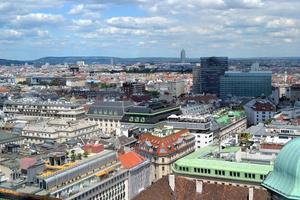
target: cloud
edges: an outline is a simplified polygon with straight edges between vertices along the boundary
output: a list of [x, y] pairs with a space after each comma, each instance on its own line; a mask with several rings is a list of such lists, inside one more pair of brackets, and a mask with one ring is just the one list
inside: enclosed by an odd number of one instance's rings
[[11, 22], [17, 26], [26, 27], [47, 26], [45, 25], [56, 25], [64, 21], [64, 17], [61, 15], [50, 14], [40, 13], [29, 13], [31, 14], [23, 15], [17, 15], [13, 21]]
[[171, 21], [163, 17], [114, 17], [106, 20], [107, 24], [108, 24], [115, 27], [124, 28], [136, 29], [141, 28], [149, 28], [156, 29], [163, 28], [168, 25], [171, 24]]

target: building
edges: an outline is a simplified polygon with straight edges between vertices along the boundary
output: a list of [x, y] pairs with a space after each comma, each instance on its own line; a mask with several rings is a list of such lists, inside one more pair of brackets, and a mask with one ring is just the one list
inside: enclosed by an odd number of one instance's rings
[[220, 91], [220, 80], [221, 76], [223, 76], [228, 69], [228, 58], [226, 57], [204, 57], [206, 58], [201, 58], [201, 66], [196, 66], [193, 70], [193, 93], [195, 94], [206, 93], [219, 95]]
[[123, 83], [122, 87], [122, 91], [123, 91], [125, 96], [130, 97], [134, 94], [143, 94], [145, 91], [145, 85], [144, 83], [136, 82], [125, 82], [127, 83]]
[[26, 78], [26, 82], [30, 85], [50, 85], [61, 86], [66, 85], [66, 79], [65, 77], [53, 76], [49, 75], [47, 76], [33, 76]]
[[291, 86], [290, 89], [290, 100], [292, 101], [296, 101], [300, 100], [300, 84], [295, 84]]
[[[250, 152], [242, 152], [240, 147], [231, 147], [221, 148], [218, 146], [208, 146], [210, 147], [205, 147], [198, 150], [193, 153], [178, 160], [172, 165], [172, 170], [175, 174], [183, 176], [195, 178], [200, 180], [204, 180], [212, 182], [217, 182], [225, 184], [238, 185], [242, 187], [250, 187], [255, 186], [258, 188], [270, 171], [272, 171], [274, 167], [270, 164], [275, 158], [266, 154], [262, 154], [258, 152], [254, 153], [256, 155], [252, 157]], [[266, 160], [262, 163], [260, 162]]]
[[180, 130], [176, 130], [171, 127], [164, 127], [159, 129], [154, 129], [153, 132], [141, 134], [138, 139], [138, 143], [136, 147], [136, 151], [141, 155], [151, 161], [151, 166], [152, 180], [155, 181], [171, 173], [171, 164], [178, 159], [194, 151], [195, 141], [195, 137], [186, 129]]
[[272, 72], [267, 71], [263, 72], [262, 71], [256, 72], [252, 71], [248, 72], [226, 71], [224, 77], [223, 75], [220, 79], [220, 98], [224, 99], [228, 97], [249, 97], [268, 96], [272, 94]]
[[186, 63], [186, 53], [184, 49], [182, 49], [180, 55], [180, 59], [181, 63]]
[[217, 182], [207, 181], [203, 181], [186, 177], [175, 175], [170, 175], [164, 177], [153, 184], [147, 189], [139, 194], [134, 200], [147, 200], [152, 199], [169, 200], [173, 199], [180, 200], [194, 199], [209, 200], [216, 200], [220, 199], [225, 200], [264, 200], [268, 199], [269, 195], [266, 189], [262, 188], [248, 187], [241, 187], [236, 185], [228, 184], [224, 184]]
[[248, 134], [249, 132], [251, 136], [253, 141], [262, 143], [283, 144], [283, 145], [295, 138], [296, 138], [300, 137], [300, 129], [299, 125], [295, 125], [288, 122], [280, 122], [276, 121], [269, 124], [263, 124], [261, 123], [257, 125], [249, 127], [246, 131]]
[[253, 125], [251, 124], [256, 124], [265, 122], [270, 119], [274, 117], [276, 111], [276, 107], [272, 102], [267, 99], [254, 99], [245, 104], [244, 106], [245, 112], [246, 110], [247, 116], [248, 124]]
[[121, 121], [121, 125], [124, 126], [129, 126], [133, 125], [137, 127], [141, 130], [145, 130], [152, 129], [163, 122], [163, 121], [167, 120], [168, 117], [173, 114], [179, 114], [181, 113], [180, 108], [180, 106], [176, 105], [176, 104], [165, 101], [159, 101], [153, 100], [155, 101], [150, 101], [141, 103], [135, 106], [132, 106], [126, 109], [123, 117]]
[[85, 120], [75, 120], [53, 119], [38, 119], [37, 121], [30, 123], [26, 124], [22, 131], [21, 135], [24, 139], [24, 143], [29, 144], [41, 144], [47, 141], [51, 141], [57, 143], [62, 143], [71, 140], [81, 139], [85, 138], [89, 138], [94, 135], [99, 135], [101, 132], [96, 124]]
[[144, 190], [151, 185], [151, 168], [150, 161], [146, 159], [138, 154], [132, 151], [126, 153], [119, 156], [119, 159], [123, 167], [129, 171], [129, 178], [128, 183], [130, 187], [128, 192], [129, 194], [129, 199], [132, 199], [142, 191]]
[[300, 153], [299, 149], [300, 143], [300, 138], [298, 138], [293, 140], [286, 144], [277, 157], [274, 166], [274, 171], [270, 172], [262, 184], [271, 194], [271, 199], [278, 200], [291, 200], [300, 199], [300, 188], [298, 187], [300, 183], [299, 174], [299, 163]]
[[214, 139], [218, 140], [219, 142], [226, 141], [226, 140], [236, 136], [236, 134], [241, 133], [246, 130], [247, 126], [247, 121], [246, 112], [237, 110], [235, 111], [223, 109], [217, 112], [213, 113], [213, 117], [215, 122], [213, 125], [214, 135]]
[[[0, 189], [8, 189], [13, 190], [17, 193], [26, 193], [31, 196], [40, 195], [59, 199], [74, 200], [86, 199], [97, 200], [111, 199], [128, 200], [133, 198], [151, 184], [150, 175], [150, 161], [133, 152], [128, 152], [119, 156], [115, 151], [102, 149], [96, 153], [90, 152], [79, 158], [79, 154], [74, 154], [74, 161], [71, 153], [71, 160], [68, 155], [63, 152], [52, 152], [47, 155], [39, 156], [44, 158], [42, 160], [35, 157], [20, 158], [20, 166], [21, 170], [19, 176], [10, 180], [6, 179], [0, 182]], [[14, 173], [11, 171], [5, 170], [4, 174]], [[0, 169], [4, 169], [0, 164]]]
[[201, 115], [209, 113], [213, 110], [213, 108], [212, 104], [199, 104], [193, 101], [194, 102], [188, 102], [180, 106], [181, 112], [182, 110], [182, 114], [187, 115]]
[[120, 121], [124, 115], [124, 111], [130, 107], [133, 106], [133, 103], [129, 101], [99, 101], [90, 106], [90, 107], [86, 115], [87, 115], [88, 121], [92, 122], [97, 124], [102, 132], [103, 133], [107, 134], [111, 134], [115, 133], [116, 130], [120, 128], [121, 124]]
[[7, 133], [3, 132], [0, 132], [0, 155], [2, 151], [9, 152], [15, 152], [14, 148], [16, 145], [18, 149], [22, 143], [23, 145], [23, 138], [16, 134]]
[[183, 80], [176, 80], [174, 81], [170, 81], [163, 83], [160, 84], [160, 90], [163, 94], [166, 93], [170, 96], [176, 98], [183, 94], [185, 94], [185, 81]]
[[85, 111], [82, 105], [72, 103], [56, 101], [44, 101], [40, 99], [34, 98], [22, 98], [24, 99], [9, 100], [5, 101], [3, 109], [4, 114], [9, 118], [19, 116], [30, 116], [47, 117], [62, 118], [74, 120], [81, 119], [85, 117]]
[[194, 135], [195, 137], [195, 149], [201, 148], [213, 144], [214, 134], [212, 126], [212, 116], [208, 114], [204, 114], [206, 115], [172, 115], [168, 117], [168, 121], [166, 121], [166, 125], [171, 126], [172, 126], [177, 129], [188, 129], [190, 133]]

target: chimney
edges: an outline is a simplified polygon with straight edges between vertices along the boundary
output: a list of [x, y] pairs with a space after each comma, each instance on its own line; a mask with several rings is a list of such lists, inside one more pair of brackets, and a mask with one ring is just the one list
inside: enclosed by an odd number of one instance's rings
[[248, 200], [253, 200], [254, 198], [254, 188], [252, 187], [250, 188], [249, 189]]
[[203, 190], [203, 182], [200, 180], [196, 180], [196, 193], [202, 194]]
[[169, 185], [173, 192], [175, 191], [175, 175], [171, 174], [169, 176]]

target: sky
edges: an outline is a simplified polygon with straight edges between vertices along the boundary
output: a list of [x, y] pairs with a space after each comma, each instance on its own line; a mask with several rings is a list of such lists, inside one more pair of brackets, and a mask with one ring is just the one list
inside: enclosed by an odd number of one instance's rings
[[185, 49], [187, 57], [196, 58], [204, 56], [255, 57], [267, 57], [272, 56], [276, 57], [299, 56], [300, 48], [300, 0], [295, 0], [0, 0], [0, 58], [11, 59], [28, 60], [48, 56], [105, 56], [128, 57], [179, 57], [181, 49]]

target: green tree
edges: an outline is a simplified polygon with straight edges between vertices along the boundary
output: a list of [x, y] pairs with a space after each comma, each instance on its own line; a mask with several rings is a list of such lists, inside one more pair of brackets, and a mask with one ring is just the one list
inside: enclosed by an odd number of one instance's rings
[[82, 159], [82, 155], [83, 154], [79, 153], [77, 155], [78, 160], [81, 160]]
[[88, 156], [88, 152], [86, 150], [84, 153], [84, 157], [87, 158]]

